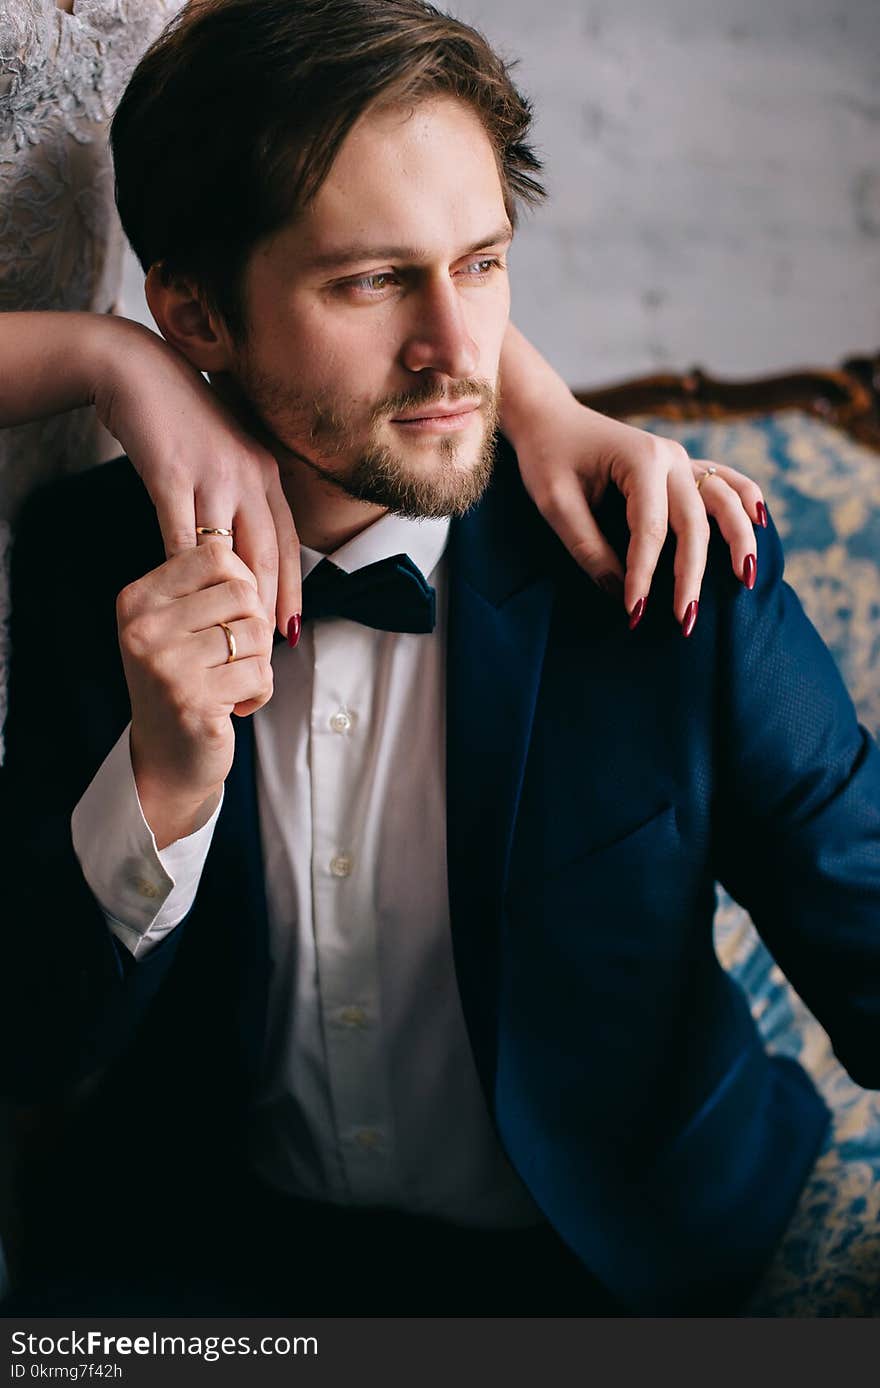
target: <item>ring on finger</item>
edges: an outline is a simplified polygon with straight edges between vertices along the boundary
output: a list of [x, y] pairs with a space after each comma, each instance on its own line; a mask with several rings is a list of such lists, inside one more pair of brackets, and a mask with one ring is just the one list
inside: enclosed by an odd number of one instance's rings
[[[696, 487], [699, 492], [704, 482], [710, 477], [717, 474], [717, 468], [713, 466], [704, 471], [696, 483]], [[719, 480], [723, 480], [721, 477]]]
[[210, 536], [233, 537], [233, 530], [230, 528], [225, 528], [209, 526], [196, 526], [196, 534], [202, 536]]
[[224, 633], [228, 650], [226, 664], [232, 663], [236, 659], [237, 651], [236, 639], [229, 625], [222, 622], [218, 624]]

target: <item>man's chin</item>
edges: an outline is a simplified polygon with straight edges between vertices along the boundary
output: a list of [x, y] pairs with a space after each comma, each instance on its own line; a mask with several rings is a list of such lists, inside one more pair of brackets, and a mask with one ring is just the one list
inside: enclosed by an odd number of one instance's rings
[[344, 476], [335, 479], [349, 495], [411, 518], [462, 516], [481, 499], [490, 481], [494, 462], [494, 429], [490, 438], [486, 436], [477, 444], [463, 442], [453, 435], [427, 436], [412, 444], [379, 447], [366, 452]]

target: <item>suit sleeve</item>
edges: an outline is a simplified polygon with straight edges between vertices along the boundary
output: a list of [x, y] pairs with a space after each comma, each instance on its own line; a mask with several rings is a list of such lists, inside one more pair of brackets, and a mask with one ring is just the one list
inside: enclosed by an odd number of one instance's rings
[[5, 890], [0, 933], [0, 1093], [26, 1101], [56, 1097], [112, 1060], [128, 1043], [172, 967], [186, 923], [178, 926], [140, 963], [108, 930], [106, 920], [84, 877], [72, 843], [71, 813], [131, 716], [116, 638], [115, 601], [118, 590], [138, 574], [125, 572], [125, 562], [139, 562], [121, 526], [108, 530], [92, 497], [97, 488], [77, 478], [78, 491], [63, 483], [33, 497], [22, 515], [12, 553], [9, 710], [5, 733], [5, 761], [0, 773], [0, 851]]
[[721, 666], [717, 759], [720, 773], [715, 829], [715, 855], [719, 880], [746, 908], [782, 970], [828, 1032], [837, 1055], [857, 1084], [880, 1089], [880, 750], [860, 723], [833, 659], [783, 577], [783, 555], [773, 524], [758, 534], [758, 578], [754, 591], [720, 604], [718, 626]]

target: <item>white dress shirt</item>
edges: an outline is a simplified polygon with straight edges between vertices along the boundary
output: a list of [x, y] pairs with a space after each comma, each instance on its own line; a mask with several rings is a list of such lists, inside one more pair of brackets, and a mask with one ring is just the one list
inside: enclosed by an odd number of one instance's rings
[[[297, 649], [274, 647], [274, 696], [254, 716], [258, 800], [273, 968], [263, 1072], [249, 1133], [252, 1166], [267, 1183], [291, 1194], [343, 1204], [387, 1206], [476, 1226], [518, 1228], [544, 1219], [508, 1162], [492, 1127], [468, 1040], [454, 971], [447, 890], [445, 760], [446, 548], [449, 520], [415, 521], [387, 514], [328, 557], [346, 572], [398, 553], [407, 552], [437, 590], [437, 627], [432, 634], [383, 632], [340, 618], [307, 622]], [[159, 852], [138, 803], [125, 730], [73, 813], [73, 841], [83, 872], [114, 933], [136, 958], [145, 954], [184, 918], [195, 897], [219, 809], [197, 832]], [[303, 577], [325, 556], [303, 547]]]

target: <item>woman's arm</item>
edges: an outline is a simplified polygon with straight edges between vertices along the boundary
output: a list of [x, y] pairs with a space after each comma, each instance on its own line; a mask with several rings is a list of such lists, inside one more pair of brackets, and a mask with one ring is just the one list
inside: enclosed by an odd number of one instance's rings
[[0, 427], [8, 427], [93, 403], [103, 424], [121, 445], [141, 477], [156, 509], [168, 558], [197, 543], [196, 525], [233, 526], [235, 550], [254, 574], [267, 615], [285, 633], [291, 616], [302, 611], [299, 545], [293, 521], [281, 487], [275, 459], [243, 430], [198, 372], [180, 354], [149, 328], [122, 318], [88, 313], [0, 313]]
[[105, 315], [87, 313], [5, 312], [0, 315], [0, 427], [10, 427], [64, 412], [93, 403], [95, 384], [107, 347], [122, 337], [114, 322]]
[[[40, 312], [0, 314], [0, 428], [91, 404], [132, 461], [154, 503], [168, 558], [197, 542], [195, 525], [233, 525], [236, 551], [254, 573], [266, 611], [286, 633], [291, 617], [302, 610], [299, 545], [274, 458], [245, 432], [200, 375], [177, 351], [145, 326], [108, 315]], [[746, 562], [756, 551], [750, 516], [763, 525], [761, 489], [741, 474], [725, 466], [698, 492], [694, 483], [706, 465], [689, 459], [682, 446], [610, 419], [578, 404], [561, 378], [511, 324], [502, 352], [502, 426], [516, 448], [526, 487], [547, 520], [581, 565], [613, 596], [620, 596], [621, 566], [590, 514], [611, 481], [626, 495], [630, 535], [624, 601], [632, 626], [639, 621], [670, 522], [677, 535], [675, 614], [691, 630], [709, 543], [706, 511], [715, 517], [731, 548], [735, 571], [750, 588], [755, 579]]]
[[[504, 343], [501, 365], [501, 425], [516, 449], [524, 484], [543, 515], [578, 562], [612, 596], [622, 596], [632, 627], [640, 620], [658, 559], [670, 525], [676, 534], [674, 611], [687, 635], [692, 631], [707, 554], [709, 534], [707, 515], [714, 516], [731, 550], [734, 571], [750, 589], [755, 581], [756, 545], [752, 522], [766, 526], [766, 512], [760, 487], [733, 468], [691, 459], [680, 444], [621, 423], [578, 404], [563, 380], [511, 323]], [[627, 517], [631, 536], [627, 556], [624, 595], [619, 591], [623, 575], [619, 560], [600, 532], [591, 513], [612, 481], [627, 499]], [[696, 484], [710, 466], [717, 470], [698, 491]]]

